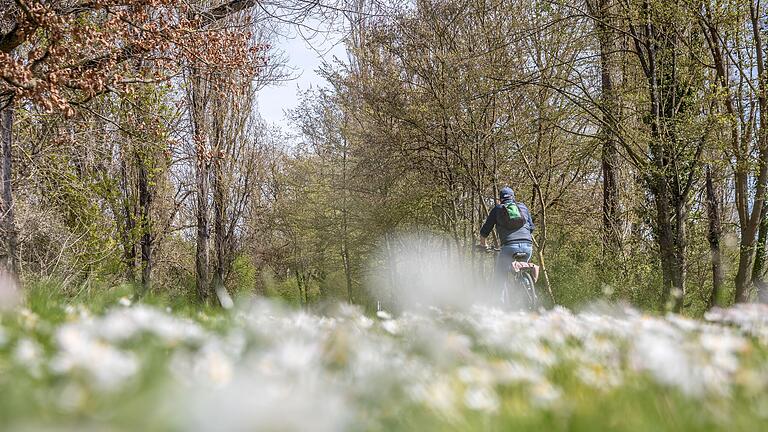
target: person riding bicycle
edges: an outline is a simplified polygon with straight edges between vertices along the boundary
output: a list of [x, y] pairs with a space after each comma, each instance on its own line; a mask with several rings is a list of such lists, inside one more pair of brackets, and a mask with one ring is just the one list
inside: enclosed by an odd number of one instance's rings
[[525, 261], [530, 261], [533, 250], [532, 234], [535, 228], [529, 209], [525, 204], [516, 201], [514, 191], [509, 187], [504, 186], [499, 192], [499, 203], [490, 212], [480, 231], [480, 247], [487, 247], [487, 239], [495, 226], [501, 246], [495, 266], [495, 279], [502, 284], [512, 264], [515, 259], [515, 254], [523, 253], [527, 255]]

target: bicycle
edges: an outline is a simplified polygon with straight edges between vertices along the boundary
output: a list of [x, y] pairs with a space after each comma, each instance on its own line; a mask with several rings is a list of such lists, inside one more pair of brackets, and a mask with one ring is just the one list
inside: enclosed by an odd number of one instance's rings
[[[543, 306], [543, 298], [536, 286], [535, 282], [538, 272], [538, 266], [527, 261], [528, 255], [523, 252], [513, 254], [513, 261], [510, 267], [503, 287], [499, 298], [501, 303], [502, 307], [509, 309], [512, 305], [512, 300], [510, 296], [511, 289], [518, 289], [526, 294], [525, 298], [527, 309], [533, 311], [537, 310]], [[477, 245], [477, 249], [486, 253], [492, 253], [497, 257], [501, 250], [498, 248], [485, 247]]]

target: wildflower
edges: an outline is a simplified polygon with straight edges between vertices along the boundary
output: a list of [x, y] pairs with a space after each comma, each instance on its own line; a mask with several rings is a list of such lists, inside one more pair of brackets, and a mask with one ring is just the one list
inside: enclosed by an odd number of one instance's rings
[[381, 323], [381, 327], [386, 331], [391, 334], [395, 335], [399, 333], [400, 331], [400, 326], [396, 320], [386, 320]]
[[465, 335], [454, 333], [450, 333], [441, 341], [443, 344], [442, 346], [446, 352], [465, 358], [471, 355], [471, 349], [472, 343], [469, 337]]
[[13, 352], [13, 357], [15, 361], [21, 365], [29, 367], [30, 371], [35, 371], [40, 366], [42, 359], [42, 347], [35, 341], [29, 338], [23, 338], [18, 341], [15, 349]]
[[633, 346], [630, 353], [630, 364], [635, 370], [649, 372], [653, 378], [662, 384], [677, 387], [684, 393], [692, 396], [700, 394], [704, 385], [693, 373], [689, 366], [691, 362], [688, 354], [682, 349], [682, 340], [679, 334], [675, 337], [654, 332], [644, 332], [639, 334], [633, 342]]
[[487, 412], [494, 412], [498, 411], [500, 404], [499, 399], [496, 393], [492, 388], [485, 386], [471, 386], [464, 392], [464, 403], [469, 409]]
[[471, 366], [465, 366], [458, 369], [457, 374], [459, 380], [467, 384], [477, 384], [486, 386], [493, 384], [494, 378], [492, 374], [488, 369]]
[[147, 306], [138, 305], [131, 308], [110, 310], [107, 315], [89, 324], [91, 331], [106, 341], [115, 342], [125, 341], [142, 333], [149, 333], [158, 337], [170, 345], [181, 342], [199, 342], [204, 338], [205, 333], [198, 324], [191, 321], [174, 317]]
[[57, 331], [55, 337], [59, 351], [51, 361], [51, 368], [55, 373], [64, 374], [76, 371], [81, 371], [87, 374], [97, 388], [108, 390], [115, 389], [137, 373], [140, 365], [134, 355], [121, 351], [116, 348], [101, 341], [97, 340], [74, 325], [69, 324], [61, 326]]
[[91, 317], [90, 311], [82, 304], [72, 305], [65, 305], [64, 309], [67, 319], [71, 321], [78, 320], [84, 321], [90, 319]]
[[37, 326], [39, 322], [39, 317], [37, 314], [26, 308], [22, 308], [19, 312], [18, 316], [22, 325], [25, 329], [30, 331], [34, 330]]
[[29, 338], [25, 337], [17, 341], [15, 348], [12, 353], [12, 357], [15, 362], [22, 367], [34, 378], [39, 378], [42, 376], [43, 366], [43, 350], [39, 343]]
[[195, 358], [195, 376], [202, 377], [207, 381], [219, 386], [223, 386], [231, 381], [233, 374], [233, 366], [230, 360], [217, 347], [207, 344]]
[[531, 399], [534, 405], [544, 408], [550, 407], [562, 397], [562, 391], [558, 388], [548, 381], [540, 381], [529, 388]]
[[493, 366], [497, 381], [502, 384], [527, 383], [534, 383], [542, 381], [544, 377], [541, 371], [530, 366], [518, 362], [508, 361], [498, 363]]
[[746, 341], [743, 337], [725, 332], [718, 334], [710, 332], [699, 335], [699, 342], [700, 346], [710, 353], [713, 364], [719, 368], [730, 373], [735, 373], [739, 367], [738, 353], [743, 352], [748, 346]]
[[359, 316], [357, 320], [357, 324], [363, 329], [368, 329], [373, 326], [374, 322], [373, 320], [365, 316]]
[[421, 387], [421, 391], [417, 393], [417, 398], [433, 410], [450, 418], [456, 416], [456, 395], [450, 382], [443, 378], [436, 378], [425, 386]]
[[217, 430], [230, 431], [278, 431], [297, 432], [311, 430], [317, 432], [331, 432], [349, 429], [352, 416], [342, 392], [332, 383], [319, 377], [300, 379], [290, 376], [276, 375], [266, 376], [253, 369], [243, 369], [236, 374], [228, 384], [219, 388], [195, 387], [187, 389], [166, 399], [171, 405], [168, 411], [177, 414], [171, 420], [179, 429], [192, 432]]
[[539, 344], [536, 344], [527, 348], [523, 353], [527, 358], [536, 363], [548, 367], [554, 365], [557, 360], [556, 356], [552, 351], [546, 347]]
[[622, 376], [619, 370], [614, 368], [610, 368], [598, 363], [578, 365], [576, 372], [576, 376], [584, 383], [594, 388], [605, 390], [613, 389], [619, 387], [623, 382]]

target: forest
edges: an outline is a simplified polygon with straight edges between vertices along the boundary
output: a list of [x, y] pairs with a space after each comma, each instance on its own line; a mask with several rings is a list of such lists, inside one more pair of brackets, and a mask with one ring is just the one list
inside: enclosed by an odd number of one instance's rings
[[[755, 0], [0, 0], [0, 395], [0, 417], [12, 419], [17, 431], [44, 427], [104, 430], [412, 430], [758, 430], [766, 420], [768, 308], [768, 183], [768, 4]], [[512, 188], [535, 222], [532, 260], [541, 270], [536, 286], [546, 295], [547, 309], [513, 312], [471, 307], [461, 298], [452, 307], [406, 312], [403, 302], [418, 290], [475, 292], [491, 278], [493, 257], [478, 251], [480, 229], [504, 185]], [[310, 45], [336, 36], [345, 54], [324, 62], [312, 87], [302, 90], [284, 125], [271, 123], [261, 116], [263, 89], [290, 85], [298, 72], [282, 46], [287, 36], [301, 34]], [[179, 410], [196, 414], [184, 418], [165, 414]], [[226, 405], [226, 423], [213, 421]], [[597, 399], [606, 412], [584, 402]]]
[[[419, 1], [409, 5], [359, 1], [348, 4], [260, 3], [245, 1], [191, 4], [172, 2], [5, 2], [2, 40], [2, 253], [5, 271], [25, 284], [51, 283], [68, 293], [105, 289], [123, 282], [135, 285], [137, 296], [154, 290], [208, 303], [216, 289], [279, 296], [306, 306], [330, 297], [371, 307], [376, 301], [363, 285], [377, 250], [397, 248], [397, 231], [423, 228], [447, 236], [446, 247], [470, 251], [498, 188], [509, 184], [530, 207], [537, 225], [535, 255], [557, 304], [577, 305], [605, 295], [648, 309], [701, 313], [712, 306], [757, 299], [766, 274], [768, 143], [764, 129], [766, 9], [760, 2], [550, 1]], [[285, 58], [269, 41], [277, 26], [302, 26], [307, 22], [344, 32], [347, 58], [324, 64], [321, 82], [303, 94], [300, 105], [291, 111], [293, 132], [261, 121], [254, 99], [258, 90], [286, 79]]]
[[[215, 288], [278, 295], [305, 306], [329, 297], [369, 306], [375, 301], [362, 285], [376, 249], [396, 248], [395, 231], [418, 228], [446, 234], [451, 249], [470, 250], [499, 187], [510, 184], [530, 207], [539, 229], [535, 235], [536, 255], [558, 304], [577, 305], [611, 292], [610, 297], [655, 310], [685, 310], [698, 315], [711, 306], [755, 299], [764, 283], [768, 224], [764, 207], [768, 173], [765, 122], [765, 5], [758, 2], [670, 2], [597, 0], [581, 2], [533, 1], [440, 1], [403, 5], [360, 1], [342, 5], [274, 4], [238, 1], [218, 5], [107, 1], [81, 7], [78, 2], [7, 2], [2, 29], [2, 253], [5, 271], [26, 285], [50, 281], [68, 293], [105, 289], [120, 282], [135, 284], [137, 295], [154, 290], [206, 302]], [[302, 103], [290, 112], [296, 138], [260, 119], [254, 98], [259, 89], [286, 78], [285, 59], [269, 42], [275, 26], [303, 25], [309, 20], [344, 32], [348, 57], [323, 66], [324, 81], [302, 95]]]

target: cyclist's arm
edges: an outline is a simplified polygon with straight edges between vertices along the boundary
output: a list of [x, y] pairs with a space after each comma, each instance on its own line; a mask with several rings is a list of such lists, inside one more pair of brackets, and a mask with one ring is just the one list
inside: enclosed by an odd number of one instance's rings
[[490, 212], [485, 222], [482, 226], [480, 230], [480, 245], [485, 246], [487, 237], [489, 236], [495, 225], [496, 217], [496, 206]]

